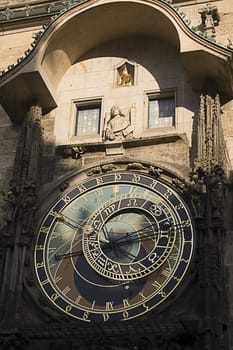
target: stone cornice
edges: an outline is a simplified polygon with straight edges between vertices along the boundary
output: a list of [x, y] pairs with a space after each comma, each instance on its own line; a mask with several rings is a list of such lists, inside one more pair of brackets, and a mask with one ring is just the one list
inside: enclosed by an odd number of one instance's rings
[[[23, 6], [12, 8], [7, 7], [3, 10], [0, 9], [0, 26], [8, 23], [9, 25], [18, 21], [23, 21], [25, 26], [25, 21], [31, 21], [40, 19], [44, 23], [43, 30], [39, 31], [34, 37], [34, 39], [31, 44], [31, 48], [25, 51], [25, 55], [17, 59], [17, 64], [9, 62], [7, 70], [0, 72], [0, 77], [17, 66], [29, 55], [37, 45], [43, 35], [51, 26], [51, 24], [64, 14], [90, 0], [59, 0], [51, 2], [30, 4], [26, 4]], [[228, 52], [229, 59], [231, 58], [233, 50], [228, 47], [218, 44], [212, 39], [204, 37], [199, 33], [195, 33], [195, 28], [191, 27], [191, 23], [184, 13], [177, 7], [172, 4], [172, 0], [160, 0], [162, 7], [169, 5], [171, 11], [175, 11], [175, 14], [178, 14], [182, 22], [180, 23], [183, 28], [182, 29], [186, 34], [196, 41], [201, 43], [208, 47], [212, 51], [214, 51], [224, 56]]]
[[28, 2], [24, 4], [20, 4], [13, 6], [0, 7], [0, 24], [4, 26], [9, 26], [17, 22], [19, 26], [22, 21], [24, 25], [26, 21], [27, 22], [31, 22], [35, 19], [43, 21], [46, 19], [48, 21], [53, 15], [58, 14], [66, 8], [68, 8], [75, 2], [72, 0], [56, 0], [51, 2], [45, 1], [39, 1], [34, 3]]

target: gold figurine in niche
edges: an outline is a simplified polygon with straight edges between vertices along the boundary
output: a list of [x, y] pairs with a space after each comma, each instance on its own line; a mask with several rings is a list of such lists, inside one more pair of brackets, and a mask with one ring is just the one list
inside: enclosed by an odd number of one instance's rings
[[120, 77], [120, 81], [119, 85], [123, 86], [128, 85], [132, 85], [132, 77], [128, 70], [126, 63], [121, 71], [120, 73], [119, 71]]
[[130, 86], [134, 85], [134, 65], [130, 64], [127, 62], [124, 63], [124, 64], [117, 68], [118, 74], [118, 86]]

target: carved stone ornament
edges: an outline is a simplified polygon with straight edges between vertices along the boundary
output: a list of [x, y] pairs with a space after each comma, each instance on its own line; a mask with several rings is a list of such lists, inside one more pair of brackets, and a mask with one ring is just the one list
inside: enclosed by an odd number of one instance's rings
[[15, 225], [20, 226], [22, 234], [31, 234], [34, 229], [34, 225], [35, 213], [37, 205], [37, 193], [39, 184], [41, 153], [42, 155], [42, 132], [41, 121], [42, 111], [40, 106], [32, 105], [24, 122], [18, 144], [12, 178], [10, 182], [10, 188], [6, 199], [5, 200], [5, 213], [4, 217], [6, 225], [7, 226], [5, 232], [12, 234], [15, 230]]
[[112, 141], [125, 139], [132, 138], [133, 136], [133, 128], [131, 124], [130, 112], [128, 112], [128, 115], [123, 113], [119, 107], [117, 106], [112, 106], [110, 112], [110, 116], [105, 118], [104, 128], [103, 133], [103, 139], [107, 141]]
[[225, 194], [225, 179], [224, 170], [227, 166], [226, 149], [221, 120], [221, 114], [222, 116], [219, 94], [214, 97], [201, 95], [199, 113], [196, 120], [194, 122], [194, 128], [196, 136], [196, 158], [194, 162], [194, 171], [190, 174], [191, 182], [189, 187], [197, 217], [204, 217], [207, 209], [206, 206], [207, 186], [211, 194], [210, 195], [210, 201], [212, 218], [221, 218], [223, 214], [223, 206]]
[[0, 336], [0, 346], [1, 350], [21, 350], [26, 349], [29, 342], [29, 340], [22, 336], [18, 334], [8, 334], [10, 335]]
[[194, 173], [190, 173], [190, 179], [191, 181], [189, 185], [189, 189], [193, 206], [196, 219], [197, 218], [199, 218], [204, 217], [206, 210], [206, 190], [205, 175], [202, 171], [198, 171]]
[[135, 162], [134, 163], [130, 163], [127, 165], [127, 169], [130, 170], [130, 169], [133, 170], [144, 170], [148, 169], [141, 163]]
[[195, 160], [195, 169], [201, 168], [205, 172], [209, 174], [214, 171], [216, 165], [223, 167], [225, 154], [225, 147], [222, 127], [221, 120], [221, 109], [219, 95], [215, 95], [215, 99], [208, 95], [200, 95], [200, 106], [199, 113], [194, 126], [196, 129], [197, 141], [197, 156]]
[[224, 175], [224, 172], [221, 166], [216, 166], [214, 170], [214, 174], [210, 177], [209, 182], [209, 183], [211, 190], [211, 201], [212, 217], [215, 219], [219, 219], [223, 218], [224, 207], [226, 188], [226, 183]]
[[174, 186], [178, 189], [182, 191], [186, 188], [186, 184], [185, 182], [180, 180], [181, 179], [175, 178], [171, 180], [173, 181], [172, 182]]
[[91, 168], [87, 171], [87, 175], [90, 176], [97, 174], [99, 174], [113, 171], [117, 167], [113, 164], [103, 164], [105, 165], [96, 166], [92, 168]]
[[164, 171], [160, 168], [154, 166], [150, 166], [149, 169], [149, 173], [153, 175], [154, 177], [159, 178], [163, 172]]
[[134, 81], [135, 69], [134, 65], [133, 65], [126, 61], [121, 66], [117, 68], [117, 85], [122, 87], [125, 86], [130, 86], [134, 85]]
[[[5, 217], [5, 227], [3, 231], [4, 239], [11, 242], [14, 250], [9, 243], [5, 252], [6, 262], [11, 261], [6, 266], [4, 273], [7, 278], [1, 287], [0, 300], [0, 317], [6, 316], [13, 324], [20, 313], [23, 286], [24, 268], [26, 263], [28, 252], [28, 248], [32, 240], [35, 229], [37, 204], [41, 178], [41, 163], [43, 144], [43, 139], [41, 123], [42, 111], [41, 107], [33, 105], [25, 117], [24, 122], [21, 128], [21, 134], [19, 139], [16, 153], [15, 162], [10, 183], [10, 189], [6, 200]], [[0, 349], [25, 349], [26, 345], [21, 345], [21, 338], [9, 334], [9, 336], [0, 337]], [[4, 295], [13, 295], [5, 300]]]
[[85, 152], [85, 148], [81, 146], [65, 146], [61, 148], [60, 147], [59, 153], [62, 153], [63, 158], [67, 158], [71, 157], [73, 159], [80, 159], [81, 157]]
[[201, 16], [202, 25], [203, 29], [206, 34], [207, 37], [215, 36], [215, 26], [218, 26], [220, 19], [220, 18], [217, 7], [215, 6], [213, 6], [209, 3], [207, 3], [206, 6], [200, 9], [199, 8], [199, 13]]

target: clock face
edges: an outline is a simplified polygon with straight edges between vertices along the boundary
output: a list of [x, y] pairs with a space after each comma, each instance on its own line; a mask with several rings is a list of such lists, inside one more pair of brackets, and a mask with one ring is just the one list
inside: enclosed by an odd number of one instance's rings
[[45, 294], [56, 307], [72, 317], [88, 322], [94, 321], [99, 322], [103, 321], [128, 320], [141, 315], [156, 307], [167, 299], [181, 282], [190, 264], [193, 252], [194, 238], [193, 226], [188, 209], [180, 196], [165, 184], [145, 174], [134, 173], [124, 172], [108, 173], [98, 177], [89, 178], [73, 187], [51, 207], [39, 227], [34, 256], [36, 274], [42, 289]]

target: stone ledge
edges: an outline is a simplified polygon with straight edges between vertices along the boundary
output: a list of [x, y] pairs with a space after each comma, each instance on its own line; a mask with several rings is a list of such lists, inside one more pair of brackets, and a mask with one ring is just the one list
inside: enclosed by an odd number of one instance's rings
[[[72, 144], [68, 144], [60, 145], [56, 147], [56, 154], [64, 157], [65, 158], [71, 157], [72, 158], [79, 158], [83, 154], [87, 152], [89, 153], [98, 152], [107, 152], [109, 148], [119, 148], [124, 149], [141, 147], [150, 146], [158, 144], [173, 143], [178, 141], [182, 141], [186, 145], [188, 146], [187, 136], [183, 133], [181, 134], [175, 133], [171, 133], [173, 134], [159, 135], [149, 137], [125, 140], [114, 142], [108, 142], [88, 143]], [[76, 154], [76, 156], [73, 155]]]

